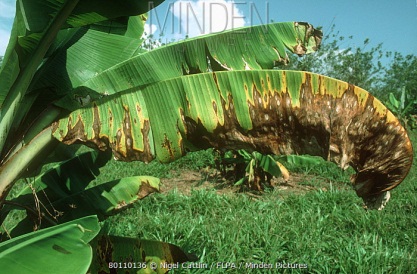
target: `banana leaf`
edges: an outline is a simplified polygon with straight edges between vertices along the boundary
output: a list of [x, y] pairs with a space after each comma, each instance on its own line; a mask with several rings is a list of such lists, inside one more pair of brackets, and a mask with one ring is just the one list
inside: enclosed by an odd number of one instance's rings
[[[46, 227], [54, 223], [60, 223], [89, 215], [98, 215], [101, 220], [129, 206], [153, 192], [159, 191], [159, 178], [147, 176], [133, 176], [111, 181], [88, 189], [88, 184], [98, 176], [100, 167], [106, 163], [109, 155], [94, 151], [84, 153], [64, 162], [57, 164], [36, 178], [32, 183], [21, 190], [1, 211], [3, 220], [16, 205], [20, 209], [26, 209], [28, 216], [21, 221], [13, 228], [8, 228], [10, 235], [14, 236], [29, 232], [34, 225], [34, 212], [39, 216], [44, 216], [45, 220], [35, 220], [35, 227]], [[31, 211], [27, 211], [28, 207]]]
[[338, 80], [307, 72], [267, 70], [233, 71], [206, 73], [180, 77], [152, 84], [142, 88], [132, 88], [94, 102], [89, 106], [73, 112], [53, 126], [53, 134], [59, 141], [70, 144], [76, 141], [87, 142], [100, 148], [110, 146], [116, 158], [127, 161], [134, 160], [149, 161], [156, 158], [163, 162], [173, 161], [187, 152], [187, 142], [198, 148], [245, 149], [266, 154], [286, 155], [293, 154], [307, 154], [320, 157], [336, 163], [342, 168], [353, 167], [358, 173], [351, 178], [357, 194], [365, 199], [377, 196], [397, 186], [406, 176], [411, 166], [413, 156], [411, 143], [405, 130], [397, 118], [377, 99], [363, 89]]
[[115, 236], [99, 235], [91, 243], [95, 251], [90, 270], [91, 273], [168, 273], [170, 266], [181, 268], [182, 263], [187, 262], [192, 262], [198, 259], [195, 255], [186, 253], [175, 245], [163, 242], [139, 239]]
[[[273, 68], [279, 62], [288, 62], [287, 52], [295, 53], [300, 55], [314, 52], [320, 47], [322, 33], [308, 23], [294, 22], [285, 22], [259, 26], [245, 27], [216, 34], [212, 34], [173, 43], [139, 55], [112, 67], [85, 82], [80, 88], [74, 90], [62, 99], [54, 104], [66, 109], [73, 110], [84, 106], [103, 97], [134, 87], [138, 88], [149, 84], [166, 80], [184, 75], [223, 70], [245, 70]], [[164, 64], [160, 68], [158, 64]]]
[[319, 164], [324, 160], [321, 158], [316, 156], [304, 155], [287, 155], [283, 156], [273, 156], [274, 159], [284, 164], [290, 164], [294, 166], [311, 167]]
[[47, 194], [49, 199], [53, 201], [84, 190], [92, 180], [94, 180], [100, 173], [99, 168], [105, 165], [110, 158], [109, 154], [96, 151], [88, 151], [75, 156], [68, 160], [51, 165], [47, 170], [37, 176], [30, 185], [26, 185], [19, 193], [15, 195], [17, 197], [12, 201], [26, 205], [33, 202], [33, 193], [32, 189], [34, 189], [38, 192], [43, 191]]
[[71, 222], [34, 232], [0, 243], [0, 267], [3, 273], [52, 273], [85, 274], [90, 266], [93, 255], [92, 248], [88, 243], [96, 236], [100, 229], [97, 217], [93, 216], [89, 216]]

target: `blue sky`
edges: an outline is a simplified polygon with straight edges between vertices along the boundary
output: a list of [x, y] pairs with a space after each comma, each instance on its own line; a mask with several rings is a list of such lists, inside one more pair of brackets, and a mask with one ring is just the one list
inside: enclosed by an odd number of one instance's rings
[[[152, 31], [158, 37], [166, 19], [164, 40], [174, 40], [181, 39], [187, 34], [192, 37], [211, 30], [216, 31], [254, 24], [266, 23], [272, 19], [276, 22], [293, 21], [306, 21], [316, 26], [322, 26], [324, 32], [328, 32], [332, 24], [336, 24], [336, 29], [343, 37], [354, 36], [351, 41], [346, 42], [346, 47], [352, 46], [362, 47], [364, 39], [369, 38], [372, 46], [383, 42], [383, 49], [389, 51], [398, 51], [404, 54], [417, 54], [417, 0], [353, 0], [349, 1], [327, 0], [300, 0], [296, 1], [288, 0], [267, 1], [263, 0], [245, 1], [213, 0], [193, 0], [191, 1], [167, 1], [150, 13], [149, 18], [148, 32]], [[0, 55], [4, 54], [14, 15], [15, 0], [0, 0]]]

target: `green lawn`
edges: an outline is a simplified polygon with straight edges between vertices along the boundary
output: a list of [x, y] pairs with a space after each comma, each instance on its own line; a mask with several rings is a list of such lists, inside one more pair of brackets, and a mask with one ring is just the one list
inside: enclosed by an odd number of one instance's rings
[[[303, 193], [291, 193], [285, 195], [278, 189], [256, 196], [245, 193], [228, 193], [220, 196], [214, 189], [193, 190], [190, 195], [185, 195], [179, 190], [149, 196], [131, 208], [103, 222], [103, 231], [115, 235], [146, 238], [173, 243], [198, 256], [202, 264], [207, 264], [207, 268], [212, 268], [210, 273], [224, 273], [226, 270], [231, 273], [307, 273], [417, 273], [417, 227], [416, 166], [414, 162], [412, 170], [406, 180], [392, 192], [391, 200], [383, 211], [365, 211], [362, 207], [362, 202], [348, 185], [348, 176], [331, 164], [318, 167], [312, 170], [297, 170], [314, 176], [312, 180], [299, 184], [322, 185], [324, 180], [327, 185], [324, 191], [322, 187]], [[116, 177], [141, 174], [172, 178], [180, 174], [184, 168], [197, 170], [212, 162], [209, 151], [190, 154], [176, 162], [167, 165], [135, 163], [122, 164], [114, 162], [102, 169], [104, 181]], [[241, 269], [251, 264], [271, 264], [274, 269]], [[174, 270], [174, 273], [207, 273], [205, 269], [189, 269]], [[307, 269], [275, 268], [281, 264], [307, 265]]]

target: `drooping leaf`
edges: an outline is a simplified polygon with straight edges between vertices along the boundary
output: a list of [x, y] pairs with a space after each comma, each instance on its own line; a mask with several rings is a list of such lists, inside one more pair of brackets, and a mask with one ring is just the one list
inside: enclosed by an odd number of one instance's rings
[[65, 221], [87, 215], [96, 214], [102, 219], [107, 216], [111, 215], [131, 205], [135, 202], [145, 197], [154, 192], [158, 192], [160, 180], [157, 178], [149, 176], [135, 176], [131, 177], [127, 177], [117, 180], [112, 181], [75, 193], [71, 195], [52, 202], [51, 206], [47, 208], [53, 208], [64, 213], [63, 217], [57, 218], [61, 221]]
[[[299, 54], [305, 54], [313, 52], [319, 48], [322, 34], [320, 31], [314, 29], [310, 24], [295, 22], [286, 22], [258, 26], [246, 27], [215, 34], [202, 36], [167, 45], [139, 55], [109, 69], [85, 82], [80, 88], [75, 90], [63, 99], [55, 104], [66, 109], [73, 110], [84, 106], [88, 103], [99, 99], [104, 96], [113, 94], [118, 92], [185, 75], [206, 72], [213, 70], [245, 70], [273, 68], [279, 62], [288, 62], [287, 52]], [[75, 99], [80, 98], [86, 99], [80, 102]], [[154, 64], [164, 64], [160, 68]]]
[[[87, 152], [63, 163], [59, 163], [54, 167], [39, 176], [31, 185], [24, 188], [16, 198], [11, 200], [12, 205], [6, 205], [2, 211], [2, 217], [8, 214], [11, 209], [16, 208], [16, 205], [24, 206], [19, 209], [28, 208], [32, 208], [34, 212], [38, 207], [41, 212], [37, 214], [49, 217], [55, 222], [60, 223], [93, 214], [102, 219], [119, 211], [131, 205], [135, 202], [154, 192], [159, 191], [160, 179], [148, 176], [140, 176], [128, 177], [104, 183], [94, 187], [86, 188], [89, 183], [97, 176], [99, 172], [98, 167], [103, 165], [109, 159], [105, 156], [97, 155], [97, 152]], [[34, 226], [33, 221], [34, 216], [30, 216], [28, 211], [28, 216], [13, 228], [9, 233], [13, 236], [20, 235], [29, 231]], [[46, 221], [37, 220], [39, 226], [45, 227], [51, 225]], [[32, 191], [32, 190], [36, 191], [36, 199]], [[47, 216], [52, 213], [55, 216]]]
[[132, 89], [106, 98], [94, 103], [91, 107], [80, 109], [55, 124], [53, 135], [59, 140], [69, 144], [78, 140], [93, 143], [101, 147], [108, 143], [117, 158], [124, 160], [150, 160], [155, 157], [164, 162], [171, 161], [186, 153], [185, 140], [199, 148], [245, 149], [258, 151], [264, 154], [311, 154], [334, 162], [344, 169], [350, 164], [358, 173], [352, 178], [357, 194], [365, 199], [377, 196], [397, 186], [406, 176], [410, 168], [413, 156], [411, 143], [405, 130], [391, 112], [369, 93], [360, 88], [341, 81], [312, 73], [291, 71], [233, 71], [201, 74], [181, 77], [149, 85], [140, 90]]
[[[34, 124], [32, 119], [39, 119], [38, 114], [43, 111], [54, 101], [60, 98], [79, 85], [112, 66], [125, 60], [137, 54], [141, 51], [140, 45], [142, 41], [141, 37], [147, 16], [145, 15], [118, 18], [114, 20], [101, 22], [83, 27], [66, 29], [59, 31], [54, 41], [46, 54], [41, 66], [37, 70], [22, 103], [21, 108], [14, 119], [15, 127]], [[79, 100], [79, 96], [75, 94], [73, 100]], [[29, 111], [32, 115], [28, 116], [26, 111]]]
[[[92, 264], [90, 269], [91, 273], [166, 273], [170, 270], [167, 268], [171, 265], [178, 266], [185, 262], [197, 261], [197, 257], [191, 254], [187, 254], [177, 246], [168, 243], [162, 242], [122, 237], [103, 235], [99, 235], [91, 243], [95, 250]], [[115, 263], [116, 262], [121, 262], [121, 264]], [[152, 269], [153, 265], [156, 268]]]
[[92, 260], [92, 248], [88, 243], [96, 236], [100, 229], [97, 217], [92, 216], [87, 217], [57, 226], [26, 234], [16, 238], [0, 243], [0, 268], [3, 273], [63, 273], [74, 274], [78, 273], [82, 274], [86, 273]]
[[[243, 149], [239, 149], [241, 150], [238, 150], [238, 154], [243, 157], [244, 160], [247, 161], [251, 161], [249, 160], [253, 159], [253, 155], [247, 151]], [[236, 157], [233, 157], [233, 154], [232, 157], [234, 158]]]
[[[84, 29], [79, 31], [62, 29], [63, 25], [51, 24], [51, 30], [42, 33], [44, 39], [36, 33], [27, 39], [31, 41], [21, 53], [16, 55], [16, 63], [4, 64], [9, 67], [16, 66], [16, 70], [12, 70], [16, 77], [0, 77], [11, 80], [10, 86], [2, 85], [9, 99], [0, 111], [3, 119], [0, 123], [0, 148], [4, 155], [8, 151], [17, 151], [13, 146], [16, 131], [23, 136], [25, 130], [36, 115], [28, 115], [29, 110], [33, 114], [32, 104], [37, 100], [36, 106], [40, 105], [39, 112], [53, 100], [65, 93], [70, 88], [74, 88], [90, 77], [102, 71], [109, 62], [88, 62], [89, 58], [106, 49], [107, 43], [101, 43], [94, 52], [78, 46], [92, 44], [88, 35], [84, 38], [83, 33]], [[187, 46], [180, 44], [144, 57], [136, 65], [140, 65], [140, 72], [138, 66], [133, 66], [134, 70], [139, 71], [136, 75], [146, 75], [138, 84], [143, 85], [178, 76], [184, 73], [191, 73], [208, 70], [208, 57], [213, 68], [217, 65], [218, 67], [237, 68], [272, 67], [276, 61], [286, 60], [286, 49], [299, 54], [310, 52], [316, 49], [320, 43], [321, 32], [314, 30], [311, 25], [304, 23], [294, 23], [290, 22], [263, 27], [241, 29], [234, 33], [225, 33], [203, 39], [191, 39]], [[98, 86], [92, 85], [73, 92], [66, 97], [67, 101], [59, 104], [65, 108], [72, 109], [77, 108], [112, 93], [112, 85], [108, 85], [102, 90], [103, 84], [109, 83], [99, 80]], [[118, 28], [105, 26], [97, 27], [96, 25], [90, 27], [87, 34], [101, 38], [105, 36], [103, 30], [113, 31]], [[18, 9], [15, 23], [20, 27], [21, 33], [15, 36], [26, 37], [26, 28], [22, 25], [24, 14]], [[230, 41], [237, 43], [236, 47], [245, 60], [238, 58], [230, 58]], [[126, 54], [119, 54], [115, 48], [103, 60], [121, 61], [113, 58], [116, 52], [118, 58], [129, 56], [131, 51], [127, 50]], [[131, 75], [124, 78], [117, 78], [112, 82], [131, 87]], [[170, 65], [162, 70], [155, 72], [154, 67], [155, 61], [163, 62]], [[31, 68], [24, 66], [25, 76], [20, 75], [22, 67], [18, 66], [18, 62], [31, 64]], [[16, 53], [13, 46], [20, 47], [20, 44], [12, 42], [10, 46], [11, 56]], [[54, 17], [62, 22], [71, 11], [67, 11], [66, 15], [58, 15]], [[32, 77], [42, 60], [43, 63], [32, 82]], [[126, 39], [134, 35], [129, 28], [125, 35]], [[83, 60], [83, 64], [88, 63], [89, 67], [79, 66], [79, 60]], [[38, 53], [32, 56], [31, 48], [36, 48]], [[38, 90], [26, 95], [28, 88]], [[51, 40], [57, 33], [61, 40]], [[93, 14], [89, 23], [97, 22]], [[84, 52], [89, 56], [84, 58], [79, 52]], [[13, 92], [9, 93], [11, 85], [15, 88]], [[257, 57], [253, 58], [255, 52], [258, 52]], [[72, 48], [68, 53], [65, 48]], [[130, 67], [122, 67], [131, 71]], [[165, 73], [172, 69], [173, 73]], [[98, 75], [108, 75], [104, 72]], [[119, 76], [113, 72], [112, 76]], [[260, 40], [256, 37], [265, 37]], [[57, 70], [53, 64], [57, 64]], [[13, 81], [19, 85], [13, 85]], [[8, 53], [5, 60], [8, 60]], [[145, 73], [149, 69], [150, 73]], [[21, 78], [17, 79], [18, 74]]]
[[[43, 215], [55, 222], [63, 222], [70, 219], [58, 216], [57, 212], [65, 212], [70, 203], [66, 204], [67, 207], [54, 208], [54, 203], [76, 193], [82, 193], [91, 181], [95, 179], [100, 173], [99, 168], [103, 166], [110, 158], [109, 153], [99, 153], [96, 151], [91, 151], [76, 156], [68, 160], [62, 162], [56, 163], [46, 171], [39, 175], [34, 180], [28, 179], [29, 185], [26, 186], [9, 201], [13, 204], [8, 204], [3, 207], [1, 211], [1, 221], [6, 220], [14, 216], [8, 216], [12, 209], [23, 210], [29, 208], [33, 211], [27, 211], [27, 216], [12, 228], [8, 226], [9, 234], [14, 237], [28, 232], [33, 231], [33, 227], [40, 228], [52, 224], [46, 221], [42, 222], [38, 217]], [[89, 215], [96, 215], [97, 213], [90, 210], [90, 214], [79, 215], [78, 217]], [[38, 207], [42, 212], [36, 212]], [[57, 216], [50, 216], [51, 214]]]
[[274, 159], [269, 155], [264, 155], [258, 152], [254, 152], [255, 156], [255, 158], [259, 163], [259, 167], [263, 169], [263, 171], [268, 173], [272, 175], [273, 176], [278, 177], [282, 175], [282, 173], [280, 167]]
[[24, 187], [16, 196], [15, 202], [25, 204], [32, 199], [32, 188], [39, 192], [44, 190], [46, 194], [51, 201], [56, 201], [56, 200], [84, 190], [92, 180], [94, 180], [100, 173], [99, 168], [105, 165], [110, 158], [108, 154], [95, 151], [89, 151], [76, 156], [66, 161], [57, 163], [41, 174], [32, 182], [30, 187], [28, 186]]

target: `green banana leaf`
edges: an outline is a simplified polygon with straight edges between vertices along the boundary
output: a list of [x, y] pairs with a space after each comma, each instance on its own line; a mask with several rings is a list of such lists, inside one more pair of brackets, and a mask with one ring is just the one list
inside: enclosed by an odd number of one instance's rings
[[69, 144], [79, 140], [104, 148], [108, 143], [117, 159], [149, 161], [156, 157], [163, 162], [173, 161], [186, 153], [188, 143], [202, 149], [209, 147], [225, 149], [240, 149], [255, 150], [265, 154], [287, 155], [292, 154], [307, 154], [320, 157], [336, 163], [343, 169], [350, 165], [359, 173], [352, 177], [358, 196], [365, 198], [372, 197], [395, 187], [404, 179], [411, 166], [413, 156], [411, 143], [405, 130], [395, 116], [378, 100], [363, 89], [341, 81], [312, 73], [292, 71], [263, 70], [259, 71], [233, 71], [206, 73], [180, 77], [148, 85], [140, 89], [132, 88], [114, 95], [108, 96], [72, 113], [54, 125], [53, 136], [62, 142]]
[[38, 231], [26, 234], [16, 238], [0, 243], [0, 268], [3, 273], [17, 273], [22, 274], [29, 273], [33, 274], [36, 273], [85, 274], [89, 267], [93, 256], [91, 247], [88, 243], [96, 236], [100, 229], [97, 216], [89, 216], [71, 222]]
[[[256, 151], [250, 153], [243, 149], [241, 149], [236, 152], [238, 153], [228, 150], [221, 159], [221, 163], [226, 165], [231, 164], [235, 164], [233, 165], [244, 163], [247, 165], [245, 171], [249, 174], [254, 172], [255, 168], [259, 170], [260, 169], [269, 174], [275, 177], [283, 176], [285, 181], [289, 179], [289, 173], [286, 167], [288, 164], [293, 166], [302, 167], [311, 167], [321, 163], [325, 160], [317, 156], [303, 155], [264, 155]], [[244, 176], [234, 183], [236, 185], [240, 185], [247, 181], [247, 176]], [[253, 177], [253, 174], [249, 176]]]
[[[151, 6], [148, 1], [128, 0], [121, 3], [112, 0], [104, 4], [97, 0], [89, 1], [68, 0], [64, 1], [56, 0], [45, 1], [41, 0], [22, 0], [16, 2], [16, 14], [9, 43], [0, 73], [0, 115], [2, 119], [0, 123], [0, 152], [4, 155], [11, 146], [6, 144], [6, 140], [15, 134], [22, 119], [28, 112], [31, 102], [22, 102], [36, 72], [43, 61], [48, 50], [60, 30], [88, 25], [95, 23], [126, 16], [141, 14], [147, 11]], [[155, 1], [154, 7], [163, 1]], [[15, 120], [16, 114], [19, 119]]]
[[[166, 273], [169, 271], [168, 266], [178, 266], [180, 269], [182, 263], [196, 261], [197, 257], [192, 254], [187, 254], [175, 245], [163, 242], [115, 236], [99, 235], [91, 243], [94, 249], [94, 255], [90, 270], [91, 273]], [[155, 265], [155, 269], [151, 268]]]
[[101, 22], [83, 27], [67, 29], [60, 31], [48, 52], [46, 58], [34, 79], [35, 80], [30, 89], [38, 91], [45, 89], [52, 89], [58, 96], [66, 93], [109, 68], [142, 52], [141, 47], [142, 40], [141, 37], [143, 33], [147, 15], [146, 14], [138, 16], [125, 17], [110, 21]]
[[390, 93], [389, 96], [389, 108], [390, 106], [393, 110], [398, 111], [400, 108], [400, 101], [396, 99], [393, 93]]
[[255, 154], [255, 158], [259, 163], [259, 167], [263, 169], [263, 171], [264, 171], [272, 175], [273, 176], [278, 177], [282, 175], [281, 169], [280, 168], [274, 159], [271, 155], [264, 155], [258, 152], [254, 152]]
[[294, 166], [303, 167], [311, 167], [319, 164], [324, 160], [321, 158], [316, 156], [304, 155], [286, 155], [284, 156], [273, 156], [273, 158], [277, 161], [281, 162], [283, 164], [290, 164]]
[[[83, 26], [98, 22], [107, 21], [105, 20], [127, 16], [132, 16], [145, 13], [150, 9], [157, 6], [164, 1], [160, 0], [154, 1], [150, 4], [149, 1], [137, 0], [126, 0], [122, 2], [114, 1], [108, 1], [104, 3], [99, 0], [90, 0], [88, 1], [80, 1], [66, 19], [62, 27], [63, 28], [70, 28]], [[60, 0], [50, 0], [46, 1], [42, 0], [20, 0], [19, 2], [24, 18], [25, 25], [30, 32], [41, 32], [48, 26], [50, 17], [58, 12], [64, 1]]]
[[[111, 156], [107, 153], [99, 153], [96, 151], [90, 151], [73, 157], [69, 160], [53, 164], [49, 169], [39, 175], [32, 181], [29, 179], [30, 184], [21, 189], [10, 201], [13, 204], [8, 204], [3, 207], [1, 211], [1, 221], [7, 220], [6, 218], [13, 218], [13, 215], [8, 216], [12, 210], [16, 209], [16, 205], [20, 205], [17, 209], [21, 210], [28, 208], [35, 210], [37, 207], [33, 191], [36, 191], [36, 196], [43, 205], [48, 206], [47, 210], [51, 210], [49, 204], [78, 192], [82, 192], [87, 187], [89, 183], [97, 177], [100, 173], [99, 168], [105, 165]], [[7, 228], [12, 236], [17, 236], [31, 231], [34, 225], [33, 214], [27, 212], [28, 216], [19, 222], [16, 226]], [[36, 220], [35, 224], [37, 223], [42, 227], [52, 224], [47, 222], [39, 223], [42, 220]], [[48, 218], [48, 214], [43, 207], [42, 211]], [[58, 220], [53, 220], [54, 223]], [[15, 224], [15, 221], [10, 222]], [[95, 212], [90, 214], [96, 214]]]
[[[28, 216], [22, 220], [12, 228], [10, 229], [9, 234], [14, 237], [26, 233], [30, 232], [32, 227], [48, 227], [52, 224], [57, 223], [61, 223], [93, 214], [97, 215], [102, 220], [109, 216], [117, 213], [154, 192], [158, 192], [160, 181], [158, 178], [149, 176], [133, 176], [111, 181], [100, 185], [54, 199], [49, 197], [51, 192], [47, 190], [38, 192], [37, 197], [41, 203], [40, 209], [41, 215], [47, 220], [32, 220], [35, 218], [27, 212]], [[35, 212], [36, 208], [34, 197], [29, 203], [23, 204], [18, 202], [20, 197], [11, 201], [14, 206], [6, 205], [4, 210], [2, 210], [2, 215], [9, 213], [11, 209], [18, 204], [26, 208], [31, 207]], [[50, 214], [55, 216], [48, 216]]]
[[[166, 80], [184, 75], [221, 70], [241, 70], [273, 68], [279, 62], [288, 62], [287, 51], [301, 55], [313, 52], [319, 48], [322, 34], [320, 31], [314, 29], [310, 24], [297, 22], [287, 22], [258, 26], [246, 27], [198, 37], [167, 45], [139, 55], [119, 64], [88, 80], [78, 89], [74, 90], [64, 98], [54, 104], [66, 109], [73, 110], [84, 106], [105, 96], [133, 88], [141, 87], [149, 84]], [[163, 64], [162, 68], [155, 64]]]
[[[260, 153], [255, 151], [250, 154], [243, 150], [239, 150], [239, 154], [244, 157], [245, 162], [249, 162], [248, 163], [245, 170], [248, 174], [248, 178], [249, 184], [252, 184], [255, 177], [255, 173], [261, 170], [273, 176], [278, 177], [282, 175], [281, 169], [275, 160], [271, 155], [264, 155]], [[246, 176], [237, 181], [234, 185], [239, 185], [243, 184], [246, 180]], [[229, 161], [230, 164], [233, 161]], [[236, 162], [240, 162], [239, 160]]]
[[60, 222], [66, 221], [92, 214], [97, 214], [100, 219], [104, 219], [105, 217], [116, 213], [130, 206], [135, 202], [146, 197], [151, 193], [159, 191], [160, 180], [157, 178], [149, 176], [133, 176], [111, 181], [61, 198], [50, 202], [50, 204], [45, 207], [51, 212], [53, 209], [64, 214], [56, 219]]
[[17, 194], [16, 202], [26, 204], [25, 201], [31, 200], [24, 197], [33, 195], [31, 187], [38, 191], [47, 191], [48, 197], [50, 199], [55, 200], [83, 190], [87, 187], [89, 183], [97, 177], [100, 173], [99, 168], [105, 165], [110, 158], [109, 153], [99, 153], [96, 151], [88, 151], [75, 156], [68, 160], [54, 164], [47, 170], [41, 174], [32, 182], [32, 187], [26, 186]]

